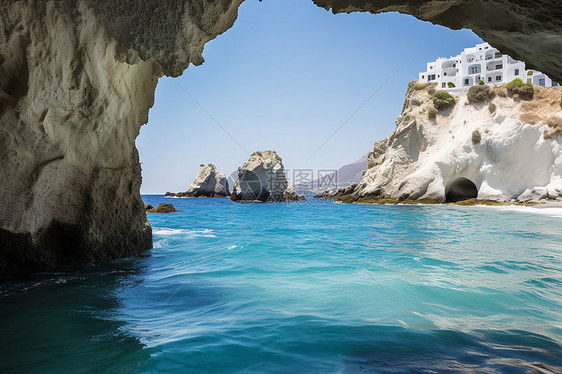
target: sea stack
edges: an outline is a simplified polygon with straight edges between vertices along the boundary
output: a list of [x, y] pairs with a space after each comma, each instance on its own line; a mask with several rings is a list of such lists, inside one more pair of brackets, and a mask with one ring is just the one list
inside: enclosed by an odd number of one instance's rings
[[282, 202], [285, 201], [300, 201], [306, 199], [302, 196], [298, 195], [294, 187], [289, 184], [286, 178], [285, 171], [281, 157], [274, 151], [264, 151], [260, 152], [254, 152], [248, 160], [243, 165], [238, 168], [238, 177], [234, 184], [232, 193], [231, 200], [236, 201]]
[[214, 164], [205, 165], [201, 163], [201, 168], [197, 176], [193, 182], [182, 197], [226, 197], [230, 195], [227, 178], [223, 173], [218, 171]]

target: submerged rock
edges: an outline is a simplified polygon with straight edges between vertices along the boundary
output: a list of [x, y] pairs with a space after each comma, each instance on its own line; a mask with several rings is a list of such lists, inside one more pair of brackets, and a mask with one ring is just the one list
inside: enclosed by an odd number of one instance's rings
[[242, 166], [238, 168], [238, 177], [234, 184], [232, 193], [231, 200], [236, 201], [252, 201], [267, 202], [298, 201], [305, 200], [304, 196], [298, 195], [294, 187], [289, 184], [286, 178], [285, 171], [282, 160], [275, 151], [254, 152], [249, 159]]
[[227, 178], [222, 172], [219, 172], [213, 164], [204, 165], [202, 164], [199, 172], [193, 183], [189, 187], [183, 196], [184, 197], [226, 197], [230, 195]]
[[172, 213], [179, 212], [179, 211], [175, 209], [175, 207], [171, 204], [161, 203], [155, 208], [154, 208], [147, 210], [147, 213]]

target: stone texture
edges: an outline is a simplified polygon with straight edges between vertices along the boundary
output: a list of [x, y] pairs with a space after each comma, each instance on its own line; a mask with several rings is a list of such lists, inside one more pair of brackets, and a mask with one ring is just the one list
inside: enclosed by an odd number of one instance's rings
[[193, 183], [190, 185], [185, 194], [186, 197], [226, 197], [230, 195], [227, 179], [225, 175], [217, 170], [215, 165], [211, 164], [206, 165], [201, 165], [201, 168]]
[[158, 78], [164, 74], [179, 75], [190, 63], [199, 64], [203, 61], [201, 54], [205, 43], [230, 27], [236, 18], [239, 1], [63, 1], [23, 1], [7, 0], [2, 2], [0, 16], [0, 196], [0, 275], [55, 267], [62, 264], [102, 261], [137, 254], [152, 247], [152, 236], [140, 195], [141, 173], [135, 141], [141, 125], [147, 122]]
[[180, 212], [171, 204], [161, 203], [155, 208], [149, 209], [145, 212], [150, 213], [171, 213]]
[[251, 201], [270, 202], [293, 201], [304, 200], [304, 197], [297, 194], [293, 186], [289, 184], [286, 178], [286, 173], [281, 159], [275, 151], [254, 152], [248, 160], [238, 168], [238, 177], [234, 184], [231, 196], [231, 200], [236, 201]]
[[[148, 0], [126, 1], [102, 0], [2, 0], [0, 16], [0, 219], [0, 274], [49, 268], [62, 264], [100, 261], [137, 254], [151, 247], [151, 233], [139, 193], [141, 173], [134, 141], [141, 125], [147, 122], [158, 78], [163, 75], [178, 76], [191, 64], [203, 63], [201, 54], [205, 43], [231, 27], [235, 20], [241, 0]], [[469, 27], [504, 53], [523, 60], [557, 80], [562, 80], [561, 59], [560, 8], [547, 1], [516, 3], [503, 0], [485, 1], [376, 1], [358, 0], [342, 1], [314, 0], [317, 4], [337, 12], [358, 11], [382, 12], [395, 10], [453, 28]]]
[[[462, 183], [464, 177], [474, 184], [478, 198], [504, 201], [514, 199], [521, 201], [562, 198], [562, 135], [552, 137], [546, 136], [553, 117], [562, 119], [562, 109], [558, 103], [562, 88], [543, 88], [536, 86], [534, 98], [529, 101], [517, 101], [507, 95], [505, 86], [495, 88], [496, 95], [492, 102], [496, 107], [494, 111], [490, 111], [488, 103], [469, 103], [466, 92], [454, 94], [457, 103], [453, 108], [439, 111], [435, 119], [429, 119], [428, 112], [433, 108], [432, 97], [432, 86], [417, 85], [415, 81], [409, 84], [404, 107], [394, 132], [387, 138], [375, 143], [373, 151], [369, 155], [368, 167], [362, 180], [352, 191], [346, 191], [357, 200], [362, 197], [404, 200], [424, 199], [445, 202], [447, 194], [471, 189]], [[422, 103], [414, 106], [414, 101]]]

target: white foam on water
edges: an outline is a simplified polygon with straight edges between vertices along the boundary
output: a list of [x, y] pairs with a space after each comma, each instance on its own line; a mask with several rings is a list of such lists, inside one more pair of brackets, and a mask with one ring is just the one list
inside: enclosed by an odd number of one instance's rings
[[199, 237], [205, 237], [214, 238], [217, 236], [213, 234], [213, 230], [209, 229], [196, 230], [182, 229], [176, 229], [155, 227], [153, 229], [153, 235], [168, 236], [178, 235], [184, 236], [188, 239]]
[[178, 235], [185, 234], [192, 230], [180, 229], [160, 228], [153, 228], [153, 234], [156, 235]]
[[537, 206], [539, 207], [531, 206], [522, 206], [511, 205], [507, 206], [481, 206], [484, 207], [509, 211], [513, 211], [525, 213], [536, 214], [543, 215], [551, 217], [562, 218], [562, 207], [545, 207]]
[[158, 240], [153, 243], [153, 247], [156, 248], [163, 248], [168, 246], [169, 245], [169, 241], [166, 239], [160, 239], [162, 240]]

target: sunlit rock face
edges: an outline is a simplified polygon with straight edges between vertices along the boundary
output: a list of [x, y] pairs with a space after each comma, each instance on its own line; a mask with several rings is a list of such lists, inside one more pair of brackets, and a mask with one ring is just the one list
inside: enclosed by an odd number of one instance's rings
[[[158, 78], [163, 75], [178, 76], [191, 64], [203, 63], [201, 54], [205, 43], [231, 27], [235, 20], [241, 0], [149, 0], [126, 1], [104, 0], [2, 0], [0, 16], [0, 192], [0, 274], [46, 268], [62, 264], [99, 261], [136, 254], [151, 247], [151, 233], [139, 193], [141, 181], [140, 167], [134, 141], [141, 125], [147, 122]], [[396, 10], [454, 28], [468, 27], [503, 52], [521, 59], [557, 80], [562, 78], [560, 58], [560, 14], [548, 3], [534, 2], [527, 5], [504, 1], [386, 2], [359, 1], [335, 2], [316, 0], [317, 4], [338, 12], [358, 10], [376, 12]]]
[[193, 183], [188, 188], [184, 196], [189, 197], [226, 197], [230, 195], [227, 178], [224, 173], [218, 171], [215, 165], [211, 164], [206, 165], [201, 165], [201, 168]]
[[234, 184], [230, 200], [237, 201], [266, 202], [273, 202], [296, 201], [304, 200], [304, 197], [297, 194], [295, 188], [289, 184], [286, 178], [286, 172], [280, 156], [274, 151], [261, 151], [259, 152], [254, 152], [246, 162], [238, 168], [238, 176]]
[[[562, 51], [562, 8], [559, 3], [550, 1], [538, 1], [516, 2], [508, 0], [480, 0], [468, 1], [448, 0], [438, 1], [420, 0], [416, 1], [406, 0], [313, 0], [314, 3], [335, 13], [362, 11], [374, 13], [390, 12], [394, 11], [415, 16], [416, 18], [455, 29], [465, 28], [470, 29], [504, 54], [526, 62], [528, 68], [534, 68], [547, 74], [555, 81], [562, 82], [562, 62], [560, 51]], [[391, 37], [391, 29], [386, 37]]]
[[136, 2], [104, 1], [7, 1], [2, 2], [0, 16], [0, 192], [0, 275], [83, 262], [95, 262], [137, 254], [152, 247], [152, 234], [140, 196], [141, 172], [135, 141], [141, 125], [147, 122], [158, 78], [164, 74], [179, 75], [190, 63], [201, 64], [203, 45], [233, 24], [240, 1], [140, 1]]
[[411, 200], [426, 199], [439, 202], [464, 200], [470, 198], [505, 201], [516, 200], [523, 201], [547, 199], [562, 199], [562, 109], [560, 105], [562, 88], [542, 88], [534, 85], [534, 98], [528, 101], [518, 99], [517, 95], [509, 96], [505, 86], [495, 87], [491, 99], [480, 102], [469, 102], [467, 92], [453, 93], [456, 102], [453, 107], [436, 111], [434, 107], [435, 85], [420, 85], [414, 81], [409, 84], [402, 113], [397, 121], [395, 131], [387, 138], [375, 143], [373, 151], [368, 155], [368, 167], [361, 181], [351, 193], [355, 200], [363, 198], [387, 198], [399, 200]]

